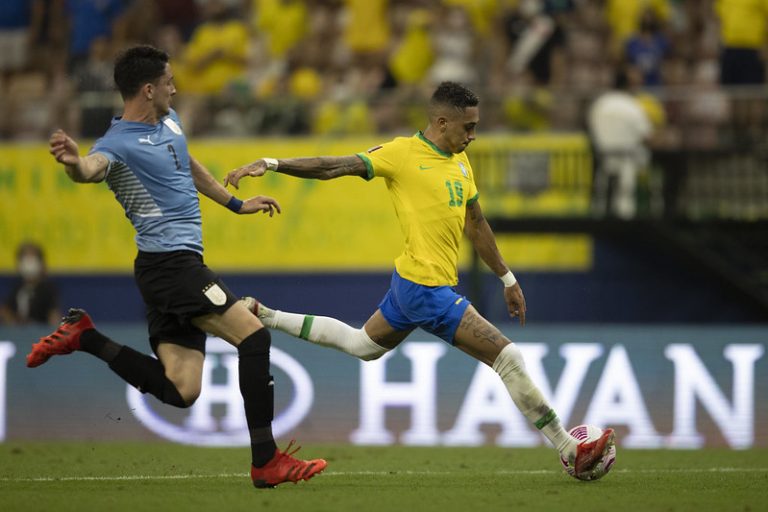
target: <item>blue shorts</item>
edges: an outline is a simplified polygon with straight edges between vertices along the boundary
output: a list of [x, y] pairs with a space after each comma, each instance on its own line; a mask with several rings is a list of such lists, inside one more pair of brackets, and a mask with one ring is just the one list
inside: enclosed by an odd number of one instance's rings
[[392, 276], [390, 288], [381, 302], [378, 306], [387, 322], [395, 329], [399, 331], [408, 331], [418, 327], [452, 344], [457, 329], [465, 311], [470, 304], [469, 300], [465, 297], [456, 293], [451, 286], [424, 286], [402, 278], [395, 270]]

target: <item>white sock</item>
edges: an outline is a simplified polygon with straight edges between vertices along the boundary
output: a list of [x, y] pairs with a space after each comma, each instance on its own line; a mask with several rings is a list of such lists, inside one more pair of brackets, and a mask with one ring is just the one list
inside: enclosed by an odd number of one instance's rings
[[336, 319], [328, 317], [298, 314], [269, 309], [260, 303], [258, 315], [263, 324], [269, 328], [274, 328], [325, 347], [330, 347], [367, 361], [377, 359], [389, 350], [375, 343], [367, 334], [364, 329], [356, 329]]
[[527, 419], [536, 426], [547, 439], [567, 458], [575, 455], [578, 441], [567, 433], [562, 426], [554, 411], [544, 398], [541, 392], [531, 380], [526, 370], [521, 352], [514, 343], [510, 343], [499, 354], [493, 364], [493, 368], [500, 376], [507, 388], [514, 402]]

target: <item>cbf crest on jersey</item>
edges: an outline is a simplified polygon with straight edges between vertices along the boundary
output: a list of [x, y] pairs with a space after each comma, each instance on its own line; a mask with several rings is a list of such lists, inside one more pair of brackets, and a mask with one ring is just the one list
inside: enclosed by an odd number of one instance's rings
[[462, 173], [465, 178], [468, 178], [468, 172], [463, 162], [458, 162], [458, 165]]

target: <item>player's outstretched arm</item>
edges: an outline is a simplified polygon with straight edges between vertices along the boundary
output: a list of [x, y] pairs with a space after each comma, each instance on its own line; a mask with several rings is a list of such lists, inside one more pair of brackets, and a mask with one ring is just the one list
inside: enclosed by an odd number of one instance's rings
[[49, 140], [49, 152], [53, 155], [57, 162], [64, 164], [67, 175], [74, 181], [79, 183], [96, 182], [103, 180], [105, 176], [109, 163], [108, 159], [104, 155], [96, 153], [83, 157], [79, 156], [79, 149], [77, 143], [62, 130], [56, 130], [51, 136]]
[[259, 212], [268, 213], [272, 217], [275, 212], [280, 213], [281, 211], [279, 204], [275, 199], [267, 196], [256, 196], [243, 201], [236, 198], [220, 183], [216, 180], [210, 172], [198, 161], [190, 155], [190, 165], [192, 175], [196, 189], [205, 196], [239, 214], [247, 214]]
[[499, 251], [492, 231], [482, 211], [478, 200], [467, 206], [465, 225], [465, 232], [481, 258], [504, 283], [504, 297], [509, 312], [512, 317], [519, 317], [521, 326], [526, 324], [526, 302], [521, 288], [504, 261]]
[[235, 189], [239, 188], [239, 180], [245, 176], [258, 177], [263, 175], [269, 170], [301, 178], [325, 180], [346, 176], [356, 176], [363, 177], [367, 176], [367, 169], [362, 159], [355, 155], [337, 157], [333, 156], [280, 159], [264, 158], [243, 166], [230, 172], [225, 178], [225, 185], [231, 184]]

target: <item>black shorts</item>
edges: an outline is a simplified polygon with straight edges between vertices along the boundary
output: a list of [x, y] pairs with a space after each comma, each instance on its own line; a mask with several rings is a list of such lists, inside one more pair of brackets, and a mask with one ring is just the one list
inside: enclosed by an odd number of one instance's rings
[[194, 251], [180, 251], [153, 253], [139, 251], [134, 264], [134, 273], [136, 282], [147, 308], [148, 329], [152, 348], [156, 353], [158, 342], [168, 342], [205, 352], [206, 333], [193, 325], [191, 319], [213, 313], [222, 314], [238, 300], [218, 276], [204, 264], [202, 256]]

